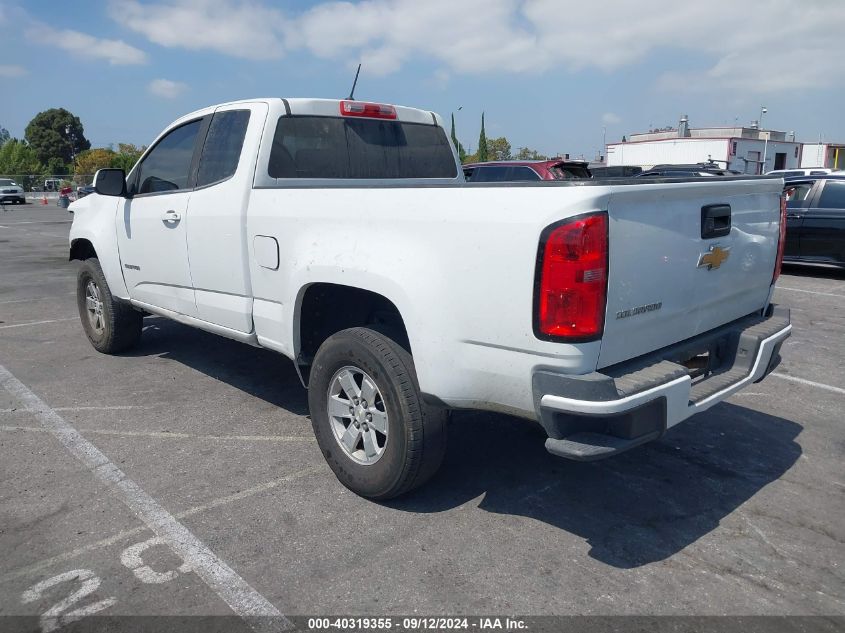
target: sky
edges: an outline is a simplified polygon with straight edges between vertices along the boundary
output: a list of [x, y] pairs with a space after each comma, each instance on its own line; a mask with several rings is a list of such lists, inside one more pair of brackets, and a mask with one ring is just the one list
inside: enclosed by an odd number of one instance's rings
[[0, 125], [19, 138], [38, 111], [62, 106], [80, 117], [93, 148], [124, 142], [147, 145], [167, 124], [189, 111], [217, 103], [253, 97], [347, 97], [358, 62], [363, 64], [355, 96], [361, 100], [414, 106], [456, 118], [458, 140], [470, 151], [476, 149], [483, 111], [488, 137], [506, 136], [514, 149], [527, 146], [542, 153], [594, 157], [606, 142], [655, 127], [676, 126], [681, 114], [689, 115], [691, 127], [751, 123], [766, 106], [763, 127], [796, 133], [798, 140], [845, 142], [845, 0], [745, 0], [740, 3], [664, 0], [363, 0], [350, 2], [246, 0], [0, 0]]

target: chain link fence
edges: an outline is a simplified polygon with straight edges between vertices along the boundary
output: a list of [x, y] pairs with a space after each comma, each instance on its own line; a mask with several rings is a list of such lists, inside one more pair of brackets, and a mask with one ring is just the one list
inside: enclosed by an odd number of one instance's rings
[[71, 188], [70, 200], [76, 200], [80, 195], [80, 189], [93, 184], [94, 174], [55, 175], [35, 174], [0, 174], [0, 184], [9, 184], [4, 181], [10, 180], [18, 186], [23, 188], [27, 202], [39, 203], [45, 200], [57, 202], [60, 192], [64, 188]]

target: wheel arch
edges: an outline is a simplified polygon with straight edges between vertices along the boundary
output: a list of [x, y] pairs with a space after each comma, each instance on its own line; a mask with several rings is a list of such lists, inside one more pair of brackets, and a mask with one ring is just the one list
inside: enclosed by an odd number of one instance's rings
[[84, 260], [93, 257], [97, 257], [97, 253], [91, 241], [86, 238], [76, 238], [71, 241], [69, 255], [69, 261], [80, 260]]
[[411, 345], [405, 318], [396, 303], [382, 293], [360, 287], [328, 282], [314, 282], [303, 287], [299, 292], [294, 310], [293, 326], [295, 357], [303, 382], [307, 386], [311, 363], [321, 344], [333, 334], [352, 327], [369, 327], [389, 335], [411, 354]]

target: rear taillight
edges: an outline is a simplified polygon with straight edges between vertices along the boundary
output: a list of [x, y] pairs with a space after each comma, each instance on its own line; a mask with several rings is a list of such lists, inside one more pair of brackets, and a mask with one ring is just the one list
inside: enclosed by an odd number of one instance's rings
[[340, 101], [340, 113], [342, 116], [355, 117], [361, 117], [396, 120], [397, 114], [395, 107], [391, 105], [352, 101]]
[[535, 292], [534, 332], [538, 338], [574, 341], [584, 341], [600, 338], [603, 330], [606, 301], [608, 258], [608, 225], [607, 214], [603, 212], [579, 217], [549, 227], [542, 233], [538, 255]]
[[780, 202], [780, 218], [778, 244], [776, 261], [772, 281], [773, 285], [777, 280], [781, 271], [782, 264], [785, 247], [786, 231], [786, 221], [787, 201], [785, 195], [781, 195]]

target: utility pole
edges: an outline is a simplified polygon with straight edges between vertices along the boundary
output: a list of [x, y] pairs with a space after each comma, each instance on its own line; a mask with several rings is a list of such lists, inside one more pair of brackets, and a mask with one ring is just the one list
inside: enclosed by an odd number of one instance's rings
[[[768, 132], [766, 132], [763, 156], [761, 168], [761, 174], [765, 174], [767, 155], [767, 148], [769, 136]], [[767, 109], [765, 106], [761, 106], [761, 111], [759, 121], [759, 132], [763, 134], [763, 116], [767, 113]]]
[[603, 126], [602, 131], [602, 145], [601, 149], [599, 153], [599, 156], [605, 156], [606, 154], [606, 146], [607, 148], [606, 139], [606, 126]]

